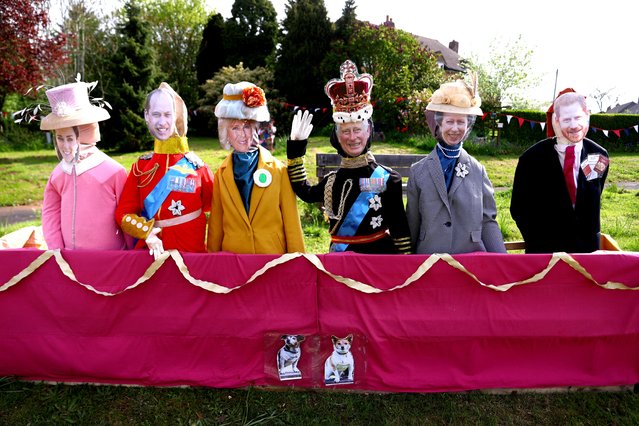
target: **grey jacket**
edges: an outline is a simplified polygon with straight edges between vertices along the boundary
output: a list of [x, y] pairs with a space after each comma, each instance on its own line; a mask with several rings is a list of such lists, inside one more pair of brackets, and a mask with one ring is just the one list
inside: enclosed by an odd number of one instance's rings
[[449, 192], [447, 192], [442, 168], [435, 148], [427, 157], [412, 165], [407, 185], [407, 205], [406, 209], [412, 242], [416, 253], [426, 254], [439, 253], [463, 253], [481, 251], [506, 253], [501, 232], [495, 218], [497, 214], [493, 188], [484, 167], [463, 149], [458, 160]]

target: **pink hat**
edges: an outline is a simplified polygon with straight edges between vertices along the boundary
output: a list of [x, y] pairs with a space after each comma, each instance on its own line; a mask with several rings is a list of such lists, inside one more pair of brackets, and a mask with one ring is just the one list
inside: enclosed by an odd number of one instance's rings
[[105, 109], [92, 105], [89, 99], [89, 95], [88, 84], [84, 82], [77, 82], [60, 86], [47, 90], [46, 94], [50, 104], [52, 112], [42, 119], [40, 126], [40, 130], [52, 130], [99, 122], [110, 118], [109, 113]]

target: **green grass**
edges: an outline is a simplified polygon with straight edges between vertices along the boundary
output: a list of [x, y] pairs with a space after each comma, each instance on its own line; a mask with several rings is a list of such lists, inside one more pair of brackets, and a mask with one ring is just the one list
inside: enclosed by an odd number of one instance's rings
[[514, 394], [494, 395], [476, 392], [461, 393], [415, 394], [350, 393], [334, 391], [264, 390], [260, 389], [152, 388], [79, 385], [74, 386], [25, 383], [6, 381], [0, 384], [0, 425], [52, 425], [69, 424], [92, 425], [293, 425], [301, 424], [318, 425], [512, 425], [639, 425], [638, 394], [631, 392], [576, 392], [557, 394]]
[[[608, 186], [602, 197], [602, 231], [610, 235], [626, 250], [639, 251], [639, 221], [637, 217], [639, 210], [639, 199], [637, 190], [623, 190], [620, 185], [625, 182], [639, 182], [639, 153], [611, 153], [611, 165], [608, 177]], [[3, 190], [0, 194], [0, 206], [41, 204], [44, 187], [49, 175], [57, 163], [57, 158], [52, 150], [12, 152], [0, 152], [0, 186]], [[509, 210], [512, 182], [518, 156], [516, 149], [504, 143], [499, 149], [487, 145], [467, 144], [467, 148], [486, 168], [493, 185], [497, 190], [495, 197], [498, 209], [498, 221], [506, 241], [521, 240], [521, 235], [510, 215]], [[308, 205], [298, 200], [298, 204], [303, 223], [307, 252], [326, 253], [329, 242], [326, 223], [315, 205]], [[189, 140], [190, 146], [214, 171], [229, 153], [221, 148], [217, 139], [194, 137]], [[373, 146], [373, 153], [428, 153], [432, 147], [432, 140], [428, 138], [412, 138], [398, 143], [388, 142], [376, 142]], [[319, 152], [334, 152], [327, 137], [312, 137], [307, 148], [306, 165], [311, 180], [314, 180], [315, 154]], [[128, 169], [141, 153], [117, 154], [110, 155]], [[279, 138], [276, 144], [275, 156], [285, 161], [285, 140]], [[17, 229], [21, 225], [6, 227], [0, 226], [0, 236]], [[39, 225], [37, 221], [28, 225]]]

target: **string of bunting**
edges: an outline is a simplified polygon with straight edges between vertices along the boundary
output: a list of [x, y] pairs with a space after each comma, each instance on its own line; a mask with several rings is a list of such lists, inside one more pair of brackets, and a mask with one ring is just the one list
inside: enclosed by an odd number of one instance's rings
[[[540, 126], [542, 131], [544, 131], [546, 126], [546, 122], [533, 120], [521, 117], [515, 115], [491, 112], [484, 112], [481, 118], [483, 121], [489, 116], [498, 116], [505, 117], [508, 125], [514, 117], [518, 122], [520, 128], [527, 122], [533, 130], [536, 126]], [[639, 124], [627, 128], [613, 129], [604, 129], [591, 126], [589, 130], [593, 132], [601, 132], [607, 137], [609, 137], [610, 131], [620, 139], [622, 132], [624, 136], [629, 136], [633, 129], [635, 133], [639, 133]], [[271, 101], [271, 103], [277, 103], [285, 108], [291, 109], [293, 113], [299, 110], [308, 110], [314, 113], [319, 113], [320, 111], [325, 114], [330, 112], [330, 108], [324, 107], [302, 106], [276, 100]], [[410, 98], [401, 97], [397, 97], [393, 103], [398, 104], [404, 102], [409, 102]], [[380, 101], [371, 103], [375, 106]]]
[[[509, 125], [513, 118], [517, 119], [520, 128], [526, 122], [528, 122], [532, 130], [536, 125], [540, 126], [542, 131], [545, 130], [546, 122], [544, 121], [538, 121], [516, 116], [516, 115], [488, 112], [484, 112], [481, 118], [483, 121], [489, 116], [497, 116], [506, 117], [506, 120]], [[639, 124], [627, 128], [615, 129], [604, 129], [590, 126], [589, 130], [595, 132], [601, 131], [606, 137], [609, 137], [609, 133], [611, 132], [619, 138], [621, 137], [621, 133], [623, 132], [624, 136], [629, 136], [632, 129], [637, 133], [639, 133]]]
[[21, 271], [0, 286], [0, 293], [16, 285], [38, 269], [51, 258], [54, 258], [61, 272], [71, 281], [98, 295], [107, 296], [115, 296], [137, 287], [149, 280], [169, 258], [173, 260], [185, 280], [194, 285], [216, 294], [228, 294], [252, 282], [267, 271], [301, 257], [311, 263], [317, 270], [330, 277], [337, 282], [357, 291], [368, 294], [387, 293], [407, 287], [417, 281], [427, 273], [437, 262], [442, 261], [451, 267], [461, 272], [478, 284], [495, 291], [505, 292], [513, 287], [537, 282], [543, 279], [560, 261], [565, 263], [589, 281], [598, 286], [605, 289], [626, 290], [639, 290], [639, 286], [632, 287], [619, 282], [609, 281], [605, 283], [599, 283], [593, 278], [592, 274], [571, 256], [565, 252], [553, 253], [548, 263], [542, 270], [523, 280], [498, 285], [487, 283], [482, 281], [452, 256], [448, 254], [432, 254], [403, 282], [387, 290], [380, 289], [369, 283], [361, 282], [351, 278], [332, 273], [325, 268], [318, 256], [313, 254], [293, 253], [285, 254], [266, 263], [246, 281], [231, 288], [215, 283], [193, 277], [179, 252], [175, 250], [166, 251], [148, 267], [142, 276], [136, 279], [134, 283], [119, 291], [113, 293], [97, 290], [93, 285], [81, 282], [76, 278], [75, 274], [58, 249], [45, 251]]

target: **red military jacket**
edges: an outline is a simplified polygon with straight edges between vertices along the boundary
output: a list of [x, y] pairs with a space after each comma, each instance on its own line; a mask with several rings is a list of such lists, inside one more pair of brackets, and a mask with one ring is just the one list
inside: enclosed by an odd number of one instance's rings
[[[206, 252], [205, 238], [207, 221], [205, 214], [211, 208], [213, 175], [209, 167], [189, 152], [187, 138], [175, 136], [165, 141], [155, 141], [154, 152], [140, 157], [132, 166], [115, 211], [115, 221], [120, 224], [130, 215], [141, 216], [145, 199], [171, 167], [185, 157], [195, 166], [195, 170], [190, 172], [178, 185], [173, 185], [170, 192], [153, 218], [155, 222], [154, 227], [160, 227], [163, 231], [159, 234], [165, 250], [174, 249], [187, 252]], [[137, 242], [135, 248], [146, 248], [144, 239], [140, 238]], [[140, 236], [128, 231], [124, 225], [124, 230], [134, 236]], [[185, 219], [189, 220], [181, 223]]]

